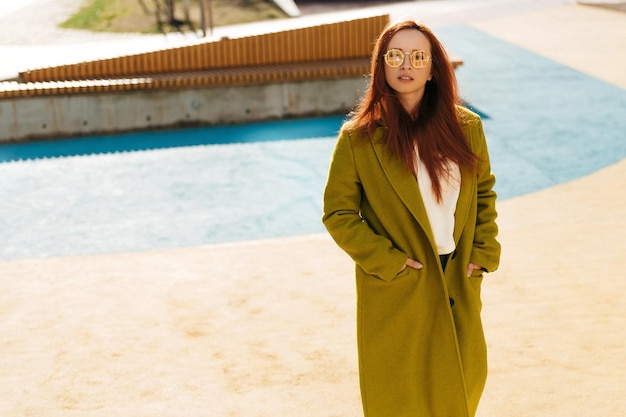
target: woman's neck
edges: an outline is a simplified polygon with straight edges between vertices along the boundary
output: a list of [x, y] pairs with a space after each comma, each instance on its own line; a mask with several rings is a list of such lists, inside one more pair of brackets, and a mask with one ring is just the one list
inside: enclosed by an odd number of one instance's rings
[[423, 96], [423, 91], [422, 94], [404, 94], [398, 96], [399, 101], [402, 106], [407, 112], [408, 114], [413, 115], [419, 104]]

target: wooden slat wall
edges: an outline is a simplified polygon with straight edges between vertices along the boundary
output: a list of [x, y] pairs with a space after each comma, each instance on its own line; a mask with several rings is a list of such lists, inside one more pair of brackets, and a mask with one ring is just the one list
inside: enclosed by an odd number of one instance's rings
[[113, 79], [83, 80], [49, 81], [24, 83], [14, 82], [4, 82], [0, 91], [0, 98], [9, 98], [43, 96], [62, 94], [77, 94], [115, 92], [152, 89], [164, 89], [231, 86], [259, 84], [273, 82], [288, 82], [306, 79], [334, 79], [360, 77], [366, 73], [369, 67], [369, 59], [344, 60], [320, 62], [316, 63], [299, 63], [235, 68], [224, 68], [186, 72], [183, 78], [177, 73], [154, 74], [146, 77], [118, 78]]
[[[369, 72], [370, 56], [375, 40], [390, 19], [385, 15], [243, 38], [231, 39], [108, 59], [33, 70], [20, 74], [20, 81], [0, 83], [0, 99], [65, 94], [106, 93], [138, 90], [234, 86], [307, 80], [350, 78], [364, 76]], [[454, 68], [463, 63], [460, 59], [452, 57]]]
[[354, 20], [241, 38], [230, 39], [156, 51], [95, 61], [31, 70], [20, 73], [20, 82], [39, 82], [90, 79], [126, 78], [154, 74], [169, 73], [233, 67], [242, 67], [336, 60], [369, 57], [374, 41], [389, 20], [388, 15], [383, 15]]

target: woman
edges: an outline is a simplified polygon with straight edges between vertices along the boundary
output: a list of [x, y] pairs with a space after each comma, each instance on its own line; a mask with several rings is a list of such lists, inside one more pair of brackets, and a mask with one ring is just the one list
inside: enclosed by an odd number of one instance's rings
[[388, 26], [379, 37], [373, 52], [370, 84], [359, 106], [341, 129], [331, 163], [324, 196], [323, 221], [333, 240], [355, 260], [357, 288], [357, 330], [360, 382], [364, 413], [368, 417], [473, 417], [485, 384], [487, 370], [486, 347], [480, 316], [481, 305], [480, 290], [483, 273], [495, 270], [499, 263], [500, 246], [496, 239], [495, 178], [491, 172], [487, 148], [480, 117], [459, 105], [453, 68], [441, 44], [430, 29], [413, 21], [405, 21]]

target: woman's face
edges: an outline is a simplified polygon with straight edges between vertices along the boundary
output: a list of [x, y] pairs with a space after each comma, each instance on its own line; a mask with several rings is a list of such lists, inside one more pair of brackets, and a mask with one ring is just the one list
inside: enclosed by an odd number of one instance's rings
[[[415, 108], [423, 96], [426, 82], [432, 79], [431, 44], [423, 33], [414, 29], [402, 29], [393, 36], [385, 53], [391, 50], [397, 50], [382, 58], [385, 62], [384, 66], [385, 78], [390, 87], [395, 90], [402, 105], [409, 113]], [[422, 53], [414, 51], [424, 51]], [[417, 68], [413, 65], [417, 63]]]

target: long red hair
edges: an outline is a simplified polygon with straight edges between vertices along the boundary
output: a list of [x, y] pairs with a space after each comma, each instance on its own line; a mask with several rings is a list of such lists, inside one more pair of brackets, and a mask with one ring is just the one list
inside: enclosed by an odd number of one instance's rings
[[[352, 113], [345, 127], [350, 130], [361, 130], [370, 134], [382, 123], [386, 128], [385, 140], [391, 153], [397, 156], [406, 169], [417, 175], [415, 160], [417, 147], [420, 158], [426, 167], [431, 178], [433, 191], [439, 201], [441, 200], [442, 184], [448, 177], [448, 161], [454, 162], [462, 168], [474, 169], [476, 159], [460, 126], [459, 113], [456, 106], [460, 104], [454, 70], [444, 47], [429, 28], [414, 21], [409, 20], [388, 25], [382, 32], [377, 40], [372, 54], [370, 83], [360, 103]], [[383, 53], [387, 50], [392, 37], [400, 30], [417, 30], [426, 36], [431, 46], [432, 64], [432, 79], [426, 83], [424, 95], [413, 114], [409, 114], [401, 104], [395, 92], [385, 80]]]

